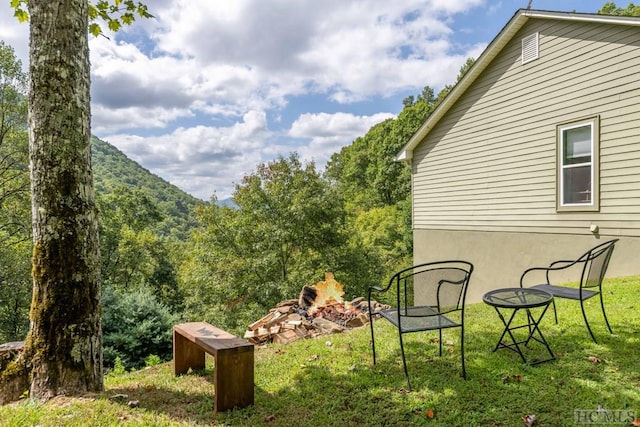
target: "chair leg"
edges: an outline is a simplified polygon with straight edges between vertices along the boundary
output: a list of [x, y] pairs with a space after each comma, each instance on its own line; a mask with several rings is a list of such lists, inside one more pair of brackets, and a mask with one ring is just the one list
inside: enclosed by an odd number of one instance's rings
[[600, 302], [602, 310], [603, 315], [605, 320], [606, 325], [611, 335], [613, 332], [608, 320], [605, 309], [603, 299], [602, 293], [601, 291], [599, 295], [600, 297]]
[[555, 302], [555, 298], [552, 299], [553, 309], [554, 313], [555, 323], [558, 324], [557, 311]]
[[369, 324], [370, 324], [371, 336], [372, 349], [373, 357], [373, 363], [375, 366], [376, 362], [376, 358], [375, 343], [374, 335], [373, 320], [374, 322], [373, 316], [371, 316]]
[[405, 355], [403, 343], [402, 334], [401, 330], [399, 328], [399, 338], [404, 370], [405, 376], [407, 383], [408, 387], [407, 391], [411, 391], [411, 386], [409, 377], [408, 372]]
[[438, 330], [439, 334], [439, 357], [442, 357], [442, 329], [440, 329]]
[[590, 334], [595, 344], [596, 343], [597, 345], [597, 341], [590, 327], [586, 314], [584, 307], [584, 301], [580, 299], [580, 303], [583, 316], [585, 323]]
[[462, 375], [465, 380], [466, 380], [467, 376], [466, 375], [465, 363], [464, 352], [464, 327], [462, 324], [461, 329], [461, 334], [460, 338], [461, 352], [462, 371]]

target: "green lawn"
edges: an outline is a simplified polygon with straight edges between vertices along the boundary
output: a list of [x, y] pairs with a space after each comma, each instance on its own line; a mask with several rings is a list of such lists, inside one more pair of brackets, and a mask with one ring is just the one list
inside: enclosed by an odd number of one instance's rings
[[[615, 336], [610, 336], [606, 330], [597, 299], [590, 302], [587, 309], [599, 344], [593, 344], [583, 323], [578, 302], [557, 300], [560, 324], [555, 326], [551, 310], [540, 325], [558, 360], [534, 366], [524, 365], [517, 354], [508, 350], [491, 352], [503, 328], [492, 308], [481, 303], [467, 306], [466, 356], [468, 380], [461, 379], [458, 330], [445, 332], [444, 341], [452, 341], [443, 357], [437, 357], [437, 333], [409, 335], [405, 345], [413, 391], [407, 394], [396, 331], [385, 321], [376, 320], [376, 342], [379, 346], [378, 365], [372, 366], [369, 327], [318, 339], [299, 341], [286, 346], [270, 345], [256, 349], [255, 376], [255, 405], [249, 408], [213, 415], [212, 365], [204, 372], [173, 378], [170, 363], [106, 379], [105, 393], [73, 398], [59, 397], [46, 404], [36, 404], [27, 400], [0, 407], [0, 426], [188, 426], [192, 425], [277, 426], [524, 426], [523, 416], [536, 415], [536, 426], [575, 426], [576, 409], [584, 417], [591, 416], [602, 425], [611, 425], [621, 417], [640, 417], [640, 276], [605, 280], [605, 301]], [[538, 347], [532, 343], [530, 356], [535, 358]], [[127, 401], [138, 401], [138, 407], [128, 407]], [[598, 416], [597, 408], [609, 411]]]

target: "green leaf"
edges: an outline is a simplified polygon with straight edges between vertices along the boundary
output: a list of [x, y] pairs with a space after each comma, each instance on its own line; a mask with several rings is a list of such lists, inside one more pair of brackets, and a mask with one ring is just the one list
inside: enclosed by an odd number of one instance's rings
[[96, 4], [96, 8], [102, 11], [104, 11], [108, 10], [109, 6], [109, 4], [106, 0], [102, 0], [97, 3]]
[[14, 10], [14, 15], [18, 20], [21, 23], [29, 21], [29, 14], [25, 10], [18, 8]]
[[88, 10], [88, 16], [90, 21], [91, 21], [95, 20], [98, 16], [98, 11], [94, 5], [90, 4], [89, 3]]
[[109, 29], [115, 32], [117, 32], [121, 27], [122, 26], [119, 20], [117, 19], [110, 19], [108, 23], [108, 25]]
[[94, 22], [89, 25], [89, 33], [96, 37], [100, 35], [102, 32], [100, 25]]
[[124, 13], [121, 18], [123, 24], [128, 25], [129, 25], [135, 21], [135, 17], [133, 14], [129, 13]]
[[139, 3], [138, 4], [137, 12], [140, 17], [147, 18], [154, 18], [154, 16], [148, 12], [148, 8], [145, 4]]

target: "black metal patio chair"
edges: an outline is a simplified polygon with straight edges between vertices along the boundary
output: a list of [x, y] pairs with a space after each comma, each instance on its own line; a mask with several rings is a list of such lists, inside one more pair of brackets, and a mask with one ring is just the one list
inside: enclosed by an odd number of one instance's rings
[[[603, 300], [602, 285], [608, 265], [616, 243], [620, 239], [614, 239], [595, 246], [575, 260], [560, 260], [551, 263], [549, 267], [535, 267], [525, 270], [520, 279], [520, 286], [525, 288], [526, 276], [535, 271], [544, 271], [546, 282], [532, 286], [526, 286], [547, 291], [555, 297], [579, 301], [586, 326], [594, 342], [598, 343], [589, 324], [584, 305], [584, 301], [596, 295], [600, 296], [600, 304], [605, 322], [609, 332], [613, 333], [606, 314]], [[575, 287], [554, 285], [550, 279], [550, 273], [568, 269], [574, 267], [581, 270], [579, 284]], [[558, 322], [555, 301], [553, 301], [553, 305], [556, 325]]]
[[[442, 356], [442, 329], [460, 328], [460, 347], [462, 366], [462, 376], [466, 379], [464, 355], [464, 310], [466, 294], [473, 267], [471, 263], [464, 261], [441, 261], [417, 265], [401, 270], [392, 276], [386, 288], [370, 287], [368, 291], [368, 303], [371, 316], [371, 332], [373, 363], [376, 364], [376, 353], [374, 331], [374, 315], [378, 314], [393, 324], [398, 330], [405, 376], [409, 392], [411, 385], [408, 373], [403, 340], [403, 335], [412, 332], [439, 330], [439, 355]], [[395, 292], [395, 305], [388, 309], [372, 311], [372, 295], [386, 292]]]

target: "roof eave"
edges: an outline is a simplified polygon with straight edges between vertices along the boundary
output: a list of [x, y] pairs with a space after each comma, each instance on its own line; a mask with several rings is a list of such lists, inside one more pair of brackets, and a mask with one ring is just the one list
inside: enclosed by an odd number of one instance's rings
[[640, 20], [636, 17], [628, 17], [567, 12], [554, 12], [537, 10], [519, 9], [514, 16], [503, 28], [482, 53], [469, 70], [436, 108], [414, 135], [410, 139], [398, 154], [394, 160], [408, 162], [412, 160], [414, 148], [424, 139], [431, 130], [470, 86], [519, 30], [531, 18], [536, 18], [583, 21], [606, 23], [613, 23], [621, 25], [640, 25]]
[[511, 38], [505, 35], [513, 34], [519, 30], [529, 18], [524, 16], [521, 8], [492, 41], [483, 52], [468, 71], [430, 115], [423, 124], [402, 149], [400, 153], [396, 156], [396, 160], [410, 162], [413, 156], [413, 150], [426, 136], [433, 127], [444, 115], [449, 109], [471, 85], [479, 75], [491, 61], [502, 49]]

